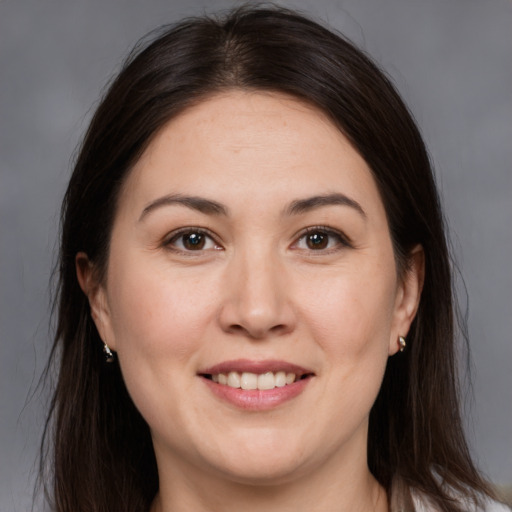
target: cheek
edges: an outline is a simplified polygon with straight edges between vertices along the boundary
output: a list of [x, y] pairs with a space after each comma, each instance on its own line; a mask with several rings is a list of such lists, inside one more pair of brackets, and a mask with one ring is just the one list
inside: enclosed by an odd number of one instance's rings
[[203, 325], [197, 311], [202, 311], [206, 317], [212, 303], [211, 297], [205, 293], [201, 283], [191, 280], [175, 279], [172, 273], [166, 272], [157, 265], [152, 266], [145, 261], [142, 265], [132, 264], [129, 269], [118, 268], [113, 273], [109, 291], [113, 328], [116, 338], [117, 352], [134, 351], [157, 357], [170, 352], [177, 358], [193, 350], [194, 344]]
[[142, 264], [120, 265], [113, 269], [109, 281], [109, 294], [111, 315], [117, 353], [126, 387], [136, 406], [148, 423], [157, 430], [172, 430], [179, 437], [180, 424], [178, 418], [172, 426], [165, 423], [165, 418], [182, 416], [178, 412], [183, 405], [180, 400], [183, 391], [184, 381], [188, 383], [195, 372], [195, 362], [203, 346], [208, 315], [215, 303], [203, 287], [193, 280], [176, 279], [160, 265], [151, 265], [146, 261]]
[[363, 269], [359, 272], [337, 278], [333, 277], [320, 293], [316, 292], [302, 313], [308, 317], [307, 324], [311, 329], [311, 335], [327, 357], [329, 381], [327, 385], [341, 392], [329, 395], [334, 396], [339, 410], [344, 411], [357, 409], [362, 414], [354, 414], [354, 419], [360, 416], [371, 408], [380, 387], [388, 358], [388, 349], [393, 320], [395, 297], [395, 282], [393, 269], [388, 273], [378, 269]]
[[319, 286], [315, 289], [303, 289], [303, 314], [308, 317], [307, 323], [316, 331], [319, 341], [329, 345], [329, 351], [343, 354], [364, 352], [384, 342], [386, 351], [393, 318], [395, 299], [395, 282], [393, 271], [389, 272], [361, 268], [358, 272], [334, 275], [324, 281], [324, 286]]

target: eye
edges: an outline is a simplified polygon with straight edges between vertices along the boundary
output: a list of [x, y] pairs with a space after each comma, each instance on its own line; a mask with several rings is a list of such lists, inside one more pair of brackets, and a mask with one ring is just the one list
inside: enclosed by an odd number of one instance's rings
[[197, 229], [188, 229], [184, 230], [181, 230], [172, 234], [171, 238], [166, 242], [166, 246], [184, 252], [196, 251], [215, 250], [221, 249], [221, 248], [208, 233], [203, 230]]
[[346, 238], [342, 234], [331, 229], [320, 227], [308, 228], [305, 234], [302, 235], [294, 245], [294, 248], [303, 250], [316, 251], [322, 251], [344, 247], [350, 246], [350, 244]]

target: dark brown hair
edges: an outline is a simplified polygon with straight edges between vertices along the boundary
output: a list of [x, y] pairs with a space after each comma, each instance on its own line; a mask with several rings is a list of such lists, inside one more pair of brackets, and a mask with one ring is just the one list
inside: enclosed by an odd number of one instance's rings
[[150, 43], [137, 47], [109, 89], [94, 116], [84, 140], [63, 202], [58, 291], [58, 318], [52, 361], [60, 361], [59, 375], [43, 441], [42, 467], [50, 468], [47, 495], [56, 512], [147, 511], [158, 489], [158, 475], [149, 430], [127, 393], [118, 364], [106, 365], [101, 350], [102, 344], [90, 314], [89, 304], [78, 284], [75, 272], [75, 255], [83, 250], [104, 278], [109, 249], [109, 241], [120, 186], [150, 141], [168, 120], [191, 105], [221, 90], [238, 89], [277, 91], [295, 96], [325, 112], [348, 138], [372, 170], [386, 209], [398, 270], [404, 273], [410, 248], [421, 243], [425, 252], [426, 279], [417, 316], [410, 329], [407, 352], [389, 359], [382, 387], [369, 417], [368, 464], [375, 477], [388, 491], [394, 477], [429, 495], [441, 511], [454, 512], [461, 509], [449, 495], [454, 492], [470, 498], [489, 491], [473, 465], [463, 433], [459, 407], [454, 338], [454, 317], [450, 263], [438, 198], [427, 151], [413, 119], [390, 82], [371, 60], [345, 39], [293, 11], [276, 8], [242, 8], [221, 17], [192, 18], [164, 30]]

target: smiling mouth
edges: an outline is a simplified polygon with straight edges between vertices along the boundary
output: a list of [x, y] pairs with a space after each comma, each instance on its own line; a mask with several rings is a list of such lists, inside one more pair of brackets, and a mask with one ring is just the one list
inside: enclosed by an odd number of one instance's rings
[[313, 377], [314, 373], [297, 373], [281, 371], [274, 372], [270, 371], [263, 373], [258, 373], [230, 371], [226, 373], [200, 374], [200, 376], [217, 384], [237, 389], [248, 390], [271, 390], [277, 388], [282, 388], [293, 384], [299, 381]]

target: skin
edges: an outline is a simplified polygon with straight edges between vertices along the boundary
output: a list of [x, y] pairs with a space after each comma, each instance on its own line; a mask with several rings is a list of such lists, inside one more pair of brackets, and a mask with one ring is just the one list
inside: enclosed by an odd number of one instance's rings
[[[412, 251], [410, 270], [399, 280], [383, 204], [368, 166], [338, 129], [319, 111], [295, 99], [280, 94], [232, 91], [205, 100], [169, 122], [155, 137], [126, 180], [121, 193], [112, 234], [106, 282], [95, 282], [93, 267], [84, 253], [77, 256], [77, 276], [91, 304], [91, 312], [101, 337], [117, 354], [129, 393], [151, 429], [159, 471], [160, 490], [152, 509], [160, 512], [193, 510], [224, 511], [331, 511], [387, 510], [386, 494], [367, 469], [366, 452], [369, 413], [381, 384], [387, 359], [398, 351], [398, 335], [406, 336], [417, 309], [423, 278], [423, 255], [420, 247]], [[278, 359], [299, 365], [315, 373], [300, 395], [268, 411], [245, 411], [215, 396], [197, 373], [208, 366], [239, 358], [254, 360]], [[175, 194], [205, 198], [220, 203], [227, 213], [202, 212], [188, 205], [157, 200]], [[317, 205], [298, 213], [289, 213], [292, 201], [340, 193], [355, 203]], [[189, 235], [199, 228], [209, 231], [203, 247], [194, 251], [176, 231], [185, 227]], [[304, 232], [308, 227], [323, 241], [318, 249]]]

